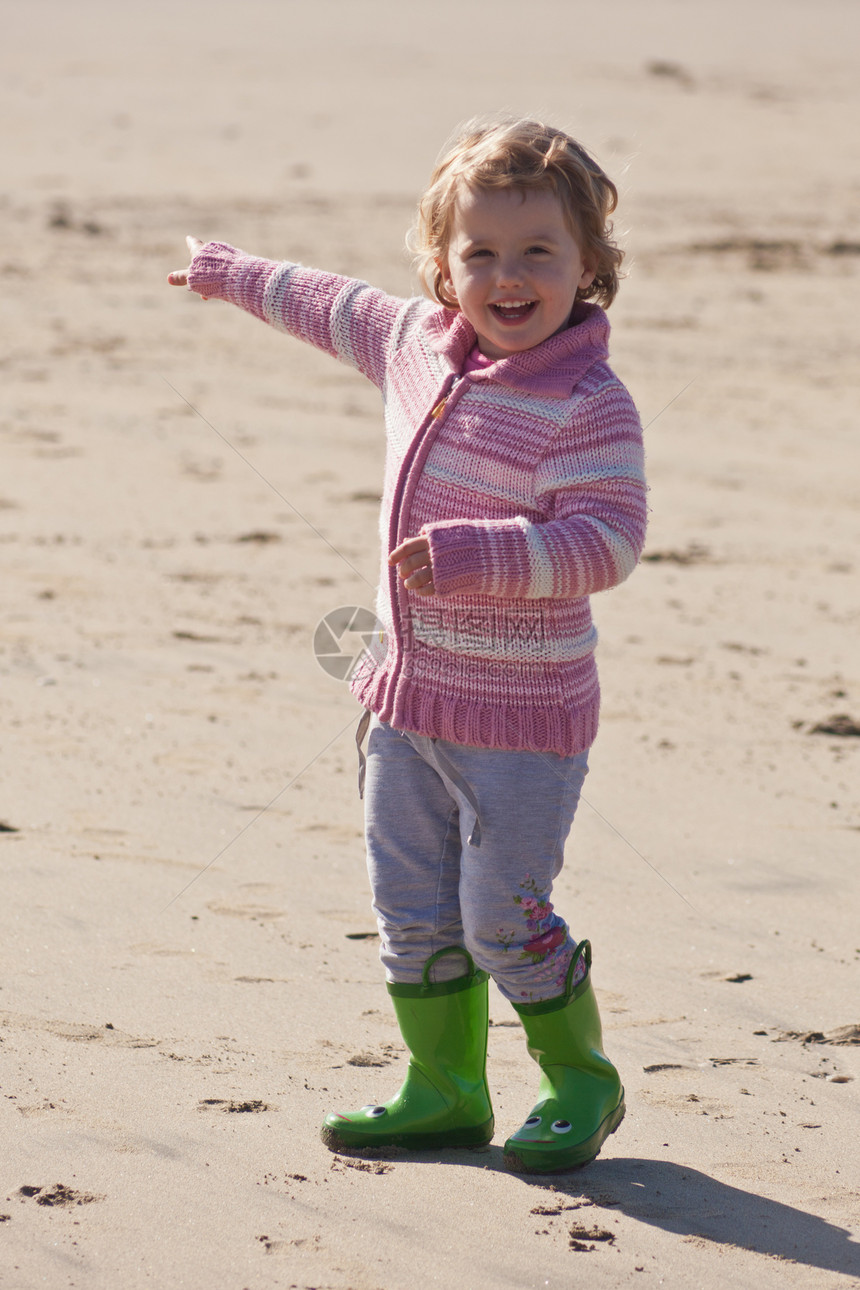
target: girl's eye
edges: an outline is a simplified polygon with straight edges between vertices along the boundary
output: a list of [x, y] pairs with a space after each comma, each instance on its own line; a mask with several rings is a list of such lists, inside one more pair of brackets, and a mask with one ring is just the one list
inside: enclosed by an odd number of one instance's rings
[[542, 246], [533, 246], [528, 249], [528, 254], [547, 254], [549, 253], [547, 248]]

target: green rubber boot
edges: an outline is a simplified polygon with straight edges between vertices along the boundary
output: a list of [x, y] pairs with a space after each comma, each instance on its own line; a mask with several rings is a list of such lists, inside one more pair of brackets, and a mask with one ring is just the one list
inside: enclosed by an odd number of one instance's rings
[[[590, 977], [591, 947], [587, 940], [576, 946], [569, 970], [567, 988], [561, 997], [533, 1004], [512, 1005], [520, 1015], [528, 1041], [528, 1051], [541, 1067], [540, 1098], [523, 1125], [504, 1145], [504, 1162], [507, 1168], [518, 1173], [552, 1173], [580, 1167], [595, 1159], [607, 1137], [617, 1129], [625, 1114], [624, 1092], [617, 1071], [602, 1051], [602, 1029]], [[586, 976], [572, 988], [572, 976], [581, 955], [585, 956]]]
[[[347, 1151], [370, 1147], [398, 1146], [418, 1150], [448, 1147], [472, 1147], [487, 1144], [493, 1136], [494, 1121], [486, 1075], [486, 1058], [488, 1031], [488, 974], [477, 969], [466, 950], [453, 946], [433, 954], [424, 967], [422, 985], [388, 984], [401, 1034], [411, 1054], [405, 1080], [398, 1093], [383, 1105], [368, 1105], [355, 1112], [327, 1115], [321, 1133], [323, 1143], [333, 1151]], [[435, 983], [429, 980], [430, 969], [442, 957], [454, 952], [467, 958], [468, 974], [457, 979]]]

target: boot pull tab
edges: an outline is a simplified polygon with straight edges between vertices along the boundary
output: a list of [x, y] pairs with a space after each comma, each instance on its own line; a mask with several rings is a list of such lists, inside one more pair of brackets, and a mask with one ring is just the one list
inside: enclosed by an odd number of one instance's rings
[[471, 981], [480, 975], [470, 954], [464, 947], [454, 945], [443, 948], [431, 955], [425, 963], [422, 974], [422, 984], [425, 989], [429, 989], [438, 983], [430, 980], [430, 971], [440, 959], [454, 954], [462, 956], [466, 960], [467, 972], [461, 977], [452, 979], [452, 981]]

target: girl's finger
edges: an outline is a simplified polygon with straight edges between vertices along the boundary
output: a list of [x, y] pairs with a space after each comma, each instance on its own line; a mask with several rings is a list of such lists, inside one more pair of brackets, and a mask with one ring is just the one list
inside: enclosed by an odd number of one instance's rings
[[429, 541], [425, 535], [405, 540], [389, 554], [389, 564], [393, 565], [398, 564], [406, 558], [420, 552], [429, 552]]
[[398, 571], [402, 579], [407, 579], [413, 574], [421, 570], [431, 571], [431, 562], [429, 557], [429, 553], [420, 553], [404, 558], [398, 567]]
[[192, 235], [186, 235], [186, 243], [192, 258], [204, 244], [201, 240]]
[[432, 572], [425, 567], [417, 571], [410, 576], [404, 579], [404, 584], [408, 589], [416, 591], [432, 591]]

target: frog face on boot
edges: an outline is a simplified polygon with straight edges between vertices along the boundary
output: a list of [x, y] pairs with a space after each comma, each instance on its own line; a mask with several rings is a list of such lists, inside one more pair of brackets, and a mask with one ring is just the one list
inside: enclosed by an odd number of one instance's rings
[[555, 1139], [547, 1134], [560, 1138], [571, 1132], [573, 1127], [569, 1120], [562, 1118], [550, 1119], [551, 1111], [542, 1115], [534, 1113], [529, 1116], [516, 1136], [516, 1140], [520, 1142], [544, 1143], [551, 1144]]

